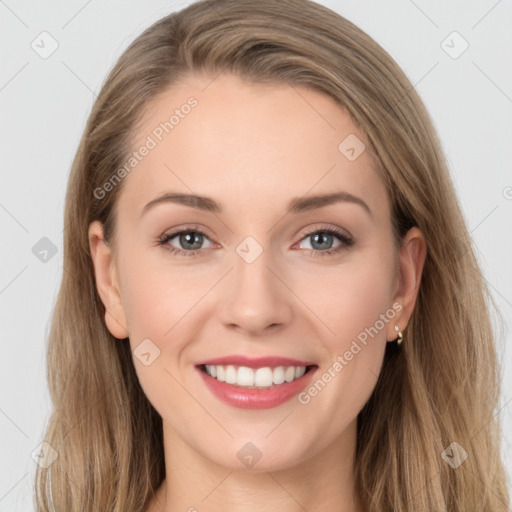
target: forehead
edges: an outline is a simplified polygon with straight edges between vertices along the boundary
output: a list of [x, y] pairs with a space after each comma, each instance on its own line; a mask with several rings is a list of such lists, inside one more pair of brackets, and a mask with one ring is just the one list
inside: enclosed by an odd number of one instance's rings
[[342, 190], [363, 195], [371, 202], [386, 202], [386, 193], [377, 171], [378, 165], [370, 150], [366, 137], [356, 126], [344, 109], [328, 96], [312, 89], [282, 83], [266, 84], [249, 83], [233, 75], [221, 75], [215, 78], [190, 75], [166, 90], [150, 102], [133, 138], [133, 151], [140, 153], [124, 184], [123, 196], [133, 204], [151, 200], [154, 196], [170, 190], [218, 197], [220, 202], [234, 202], [285, 203], [291, 197]]

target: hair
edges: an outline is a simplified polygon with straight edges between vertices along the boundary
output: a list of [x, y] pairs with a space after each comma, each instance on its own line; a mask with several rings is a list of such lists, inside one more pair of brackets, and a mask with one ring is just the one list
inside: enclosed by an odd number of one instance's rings
[[[100, 200], [94, 194], [126, 160], [139, 125], [151, 101], [186, 75], [232, 73], [249, 82], [301, 86], [326, 94], [337, 102], [366, 136], [378, 162], [391, 204], [393, 232], [397, 248], [410, 227], [417, 226], [426, 238], [427, 252], [417, 301], [399, 351], [388, 342], [382, 369], [371, 397], [358, 415], [355, 469], [356, 491], [367, 512], [449, 512], [504, 512], [509, 510], [506, 475], [500, 455], [501, 432], [496, 410], [499, 398], [500, 372], [490, 316], [492, 298], [484, 282], [433, 123], [409, 79], [385, 50], [354, 24], [329, 9], [308, 0], [203, 0], [170, 14], [150, 26], [124, 51], [105, 81], [90, 114], [71, 169], [65, 202], [64, 271], [49, 333], [47, 366], [49, 388], [53, 409], [44, 438], [59, 454], [48, 469], [37, 468], [36, 490], [37, 511], [143, 511], [165, 477], [162, 419], [143, 393], [135, 371], [128, 341], [113, 338], [104, 322], [105, 309], [97, 293], [87, 231], [91, 222], [101, 220], [107, 240], [114, 240], [117, 197], [122, 189], [122, 181]], [[441, 453], [455, 441], [469, 454], [456, 470], [444, 461]]]

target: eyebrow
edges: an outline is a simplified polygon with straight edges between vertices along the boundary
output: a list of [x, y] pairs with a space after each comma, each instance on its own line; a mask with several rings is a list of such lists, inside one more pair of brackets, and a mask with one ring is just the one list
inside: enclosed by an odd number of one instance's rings
[[[352, 203], [360, 206], [373, 218], [372, 212], [367, 204], [362, 199], [347, 192], [341, 191], [336, 193], [306, 196], [292, 199], [288, 204], [287, 213], [299, 213], [309, 211], [340, 202]], [[141, 216], [157, 205], [168, 203], [175, 203], [210, 212], [218, 213], [222, 213], [222, 208], [219, 203], [209, 197], [192, 194], [174, 193], [169, 192], [160, 196], [146, 204], [142, 210]]]

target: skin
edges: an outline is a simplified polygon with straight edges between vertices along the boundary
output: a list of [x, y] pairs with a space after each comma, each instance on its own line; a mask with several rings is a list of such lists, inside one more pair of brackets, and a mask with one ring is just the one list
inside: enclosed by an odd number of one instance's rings
[[[389, 200], [367, 140], [340, 106], [327, 96], [307, 88], [276, 84], [260, 86], [226, 74], [214, 79], [192, 75], [153, 100], [136, 135], [134, 149], [173, 111], [194, 95], [199, 104], [125, 177], [117, 205], [117, 229], [111, 246], [104, 242], [101, 223], [93, 222], [88, 233], [99, 293], [106, 308], [105, 322], [111, 333], [121, 340], [129, 335], [132, 351], [147, 337], [160, 349], [160, 355], [147, 367], [134, 356], [134, 364], [143, 390], [163, 419], [166, 478], [147, 510], [171, 512], [192, 510], [252, 512], [256, 510], [362, 512], [355, 497], [353, 471], [357, 416], [372, 393], [381, 368], [386, 342], [397, 338], [394, 326], [405, 329], [414, 308], [426, 251], [424, 238], [417, 228], [410, 229], [400, 249], [393, 245]], [[307, 405], [294, 398], [277, 407], [264, 410], [243, 410], [222, 403], [207, 389], [193, 366], [200, 360], [233, 354], [255, 356], [275, 355], [317, 362], [317, 379], [350, 347], [353, 340], [395, 304], [402, 310], [379, 331]], [[175, 227], [194, 229], [194, 224], [207, 234], [196, 256], [174, 255], [156, 241]], [[372, 214], [356, 203], [340, 202], [306, 212], [286, 214], [286, 206], [292, 198], [343, 190], [363, 199]], [[145, 204], [169, 191], [209, 196], [222, 205], [222, 212], [213, 213], [174, 203], [159, 204], [140, 216]], [[306, 229], [338, 227], [355, 241], [349, 248], [333, 235], [316, 245]], [[337, 147], [349, 134], [355, 134], [368, 148], [352, 162]], [[253, 263], [247, 263], [235, 250], [247, 236], [252, 236], [264, 251]], [[236, 453], [249, 441], [263, 454], [251, 469], [243, 465]], [[177, 236], [166, 244], [191, 251]], [[336, 246], [342, 250], [331, 255], [317, 254]]]

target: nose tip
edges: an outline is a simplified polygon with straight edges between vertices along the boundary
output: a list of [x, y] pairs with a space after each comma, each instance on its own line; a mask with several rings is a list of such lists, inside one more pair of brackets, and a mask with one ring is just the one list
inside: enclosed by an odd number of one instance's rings
[[221, 299], [221, 318], [225, 325], [255, 334], [276, 329], [288, 323], [292, 317], [292, 310], [290, 302], [290, 293], [280, 280], [276, 276], [275, 270], [271, 269], [266, 258], [262, 255], [248, 264], [242, 257], [235, 263], [232, 274], [227, 280]]

